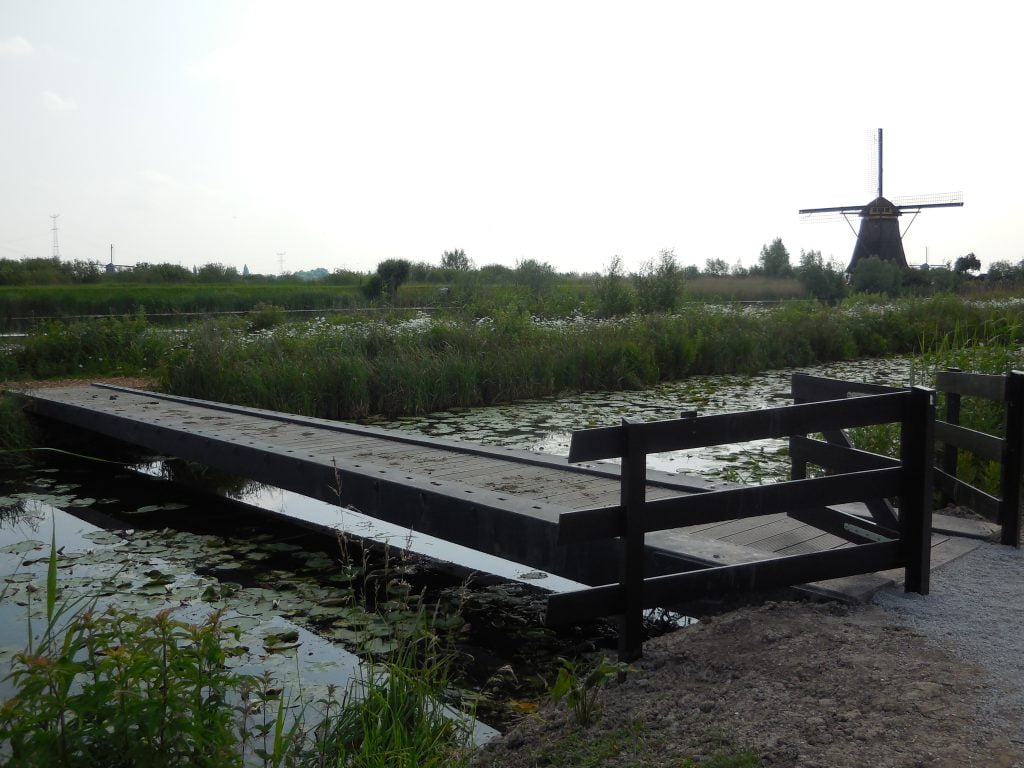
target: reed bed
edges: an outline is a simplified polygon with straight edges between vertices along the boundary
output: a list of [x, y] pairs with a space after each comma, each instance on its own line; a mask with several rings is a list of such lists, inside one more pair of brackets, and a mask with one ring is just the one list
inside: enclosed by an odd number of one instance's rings
[[324, 322], [285, 325], [256, 333], [240, 334], [237, 326], [209, 322], [194, 331], [162, 369], [161, 386], [172, 393], [339, 419], [357, 419], [375, 415], [395, 416], [543, 397], [567, 391], [634, 389], [697, 374], [745, 373], [845, 359], [927, 351], [943, 344], [953, 335], [989, 338], [996, 334], [1021, 341], [1020, 304], [974, 305], [949, 297], [881, 305], [863, 303], [837, 309], [799, 302], [772, 309], [737, 310], [709, 305], [695, 307], [674, 315], [648, 315], [601, 321], [581, 317], [542, 323], [522, 314], [504, 313], [474, 323], [438, 320], [396, 325], [369, 323], [338, 327]]

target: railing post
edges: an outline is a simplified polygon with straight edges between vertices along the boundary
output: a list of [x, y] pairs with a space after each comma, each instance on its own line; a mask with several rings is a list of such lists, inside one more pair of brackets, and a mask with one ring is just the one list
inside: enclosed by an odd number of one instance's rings
[[642, 420], [626, 417], [621, 422], [625, 439], [625, 450], [622, 457], [620, 497], [620, 504], [625, 518], [620, 580], [624, 596], [624, 612], [620, 619], [618, 659], [623, 662], [634, 661], [642, 655], [644, 554], [645, 533], [643, 520], [646, 486], [646, 450], [641, 429]]
[[[944, 442], [941, 459], [941, 469], [951, 477], [956, 478], [958, 462], [958, 447]], [[946, 396], [945, 422], [954, 425], [959, 425], [960, 421], [961, 401], [961, 394], [947, 391]], [[943, 490], [941, 497], [941, 503], [945, 506], [956, 501]], [[959, 373], [962, 369], [955, 367], [947, 367], [947, 372]]]
[[1022, 459], [1024, 452], [1024, 380], [1024, 372], [1012, 371], [1006, 376], [1005, 403], [1005, 417], [1006, 421], [1004, 451], [1001, 472], [1001, 502], [1000, 506], [1001, 544], [1020, 547], [1021, 516], [1020, 511]]
[[910, 389], [908, 405], [901, 424], [901, 459], [903, 467], [903, 490], [900, 496], [899, 511], [900, 531], [905, 560], [905, 590], [925, 594], [929, 592], [931, 542], [934, 445], [935, 391], [916, 386]]

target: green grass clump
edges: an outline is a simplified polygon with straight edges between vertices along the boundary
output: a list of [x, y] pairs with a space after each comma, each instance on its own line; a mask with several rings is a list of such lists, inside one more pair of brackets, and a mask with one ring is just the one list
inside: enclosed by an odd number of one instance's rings
[[9, 353], [4, 373], [7, 378], [44, 378], [101, 375], [130, 375], [152, 370], [165, 356], [172, 343], [172, 337], [138, 317], [124, 317], [89, 320], [66, 323], [53, 321], [36, 328], [24, 341], [22, 345]]
[[333, 689], [317, 708], [287, 696], [270, 676], [243, 675], [229, 669], [226, 639], [241, 633], [223, 626], [218, 612], [195, 624], [175, 618], [169, 609], [148, 617], [111, 606], [100, 612], [82, 602], [58, 602], [56, 541], [51, 543], [45, 597], [45, 626], [37, 638], [29, 622], [27, 648], [15, 656], [7, 679], [16, 692], [0, 705], [0, 761], [6, 768], [138, 768], [286, 766], [342, 766], [358, 768], [466, 765], [471, 732], [465, 720], [452, 718], [443, 706], [452, 658], [431, 631], [430, 613], [421, 606], [411, 629], [381, 664], [365, 667], [358, 687], [337, 698]]
[[22, 408], [22, 404], [17, 397], [0, 394], [0, 466], [5, 466], [21, 460], [17, 458], [22, 451], [32, 447], [34, 440], [32, 427]]

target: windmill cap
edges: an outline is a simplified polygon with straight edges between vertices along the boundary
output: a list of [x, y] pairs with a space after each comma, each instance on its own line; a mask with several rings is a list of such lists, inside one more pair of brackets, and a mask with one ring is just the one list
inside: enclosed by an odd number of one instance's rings
[[887, 218], [895, 218], [901, 215], [900, 208], [886, 198], [879, 196], [861, 209], [860, 216], [874, 219]]

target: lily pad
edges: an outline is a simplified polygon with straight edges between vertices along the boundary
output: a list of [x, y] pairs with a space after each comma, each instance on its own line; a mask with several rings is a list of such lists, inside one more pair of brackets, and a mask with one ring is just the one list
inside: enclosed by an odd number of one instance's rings
[[45, 546], [44, 542], [35, 540], [24, 540], [0, 548], [0, 552], [12, 554], [23, 554], [30, 551], [40, 549]]
[[124, 543], [124, 539], [116, 534], [107, 531], [99, 530], [83, 534], [83, 538], [87, 539], [97, 544], [104, 545], [112, 545]]

